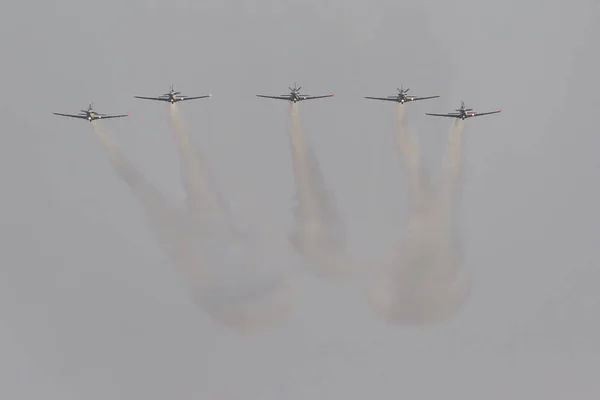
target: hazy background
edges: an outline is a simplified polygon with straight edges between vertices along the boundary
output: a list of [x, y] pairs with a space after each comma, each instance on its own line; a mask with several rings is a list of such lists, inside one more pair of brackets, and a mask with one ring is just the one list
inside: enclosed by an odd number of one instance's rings
[[[600, 7], [596, 1], [415, 2], [345, 1], [310, 2], [147, 1], [109, 2], [58, 1], [7, 2], [0, 17], [2, 68], [0, 179], [2, 186], [0, 224], [0, 397], [10, 399], [157, 399], [212, 398], [279, 399], [391, 397], [473, 399], [595, 399], [600, 396], [599, 291], [600, 190], [598, 184], [600, 138], [596, 122], [600, 84], [598, 48]], [[258, 331], [246, 332], [220, 322], [191, 295], [190, 288], [161, 247], [143, 209], [126, 183], [118, 177], [89, 123], [53, 116], [51, 112], [75, 112], [93, 101], [99, 113], [130, 112], [130, 118], [100, 122], [104, 130], [114, 136], [127, 159], [175, 205], [185, 198], [166, 104], [131, 99], [133, 95], [159, 95], [171, 84], [188, 95], [214, 93], [212, 98], [178, 105], [180, 115], [195, 143], [200, 146], [240, 227], [269, 233], [263, 256], [277, 251], [285, 282], [292, 282], [285, 313]], [[393, 144], [395, 105], [362, 98], [392, 95], [401, 83], [419, 95], [443, 94], [443, 98], [407, 104], [404, 111], [432, 175], [438, 175], [448, 140], [450, 120], [423, 116], [423, 112], [448, 112], [464, 102], [480, 112], [502, 107], [504, 113], [465, 122], [460, 211], [464, 270], [471, 284], [468, 298], [458, 312], [437, 323], [406, 326], [387, 322], [368, 302], [369, 277], [407, 223], [408, 180]], [[302, 127], [344, 224], [348, 252], [356, 271], [344, 279], [324, 279], [285, 243], [294, 222], [295, 185], [289, 139], [289, 104], [254, 98], [254, 93], [283, 94], [296, 81], [308, 95], [335, 92], [337, 97], [299, 104]]]

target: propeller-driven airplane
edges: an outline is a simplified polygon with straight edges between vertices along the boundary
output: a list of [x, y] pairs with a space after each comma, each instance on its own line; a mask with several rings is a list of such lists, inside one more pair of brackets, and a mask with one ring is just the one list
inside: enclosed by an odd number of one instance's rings
[[297, 87], [296, 82], [293, 88], [289, 87], [291, 93], [278, 96], [272, 96], [256, 94], [257, 97], [284, 100], [290, 101], [294, 103], [305, 100], [309, 100], [314, 99], [332, 97], [336, 94], [320, 95], [319, 96], [301, 95], [299, 92], [302, 87]]
[[397, 95], [388, 96], [384, 98], [380, 97], [364, 97], [367, 99], [371, 99], [397, 102], [403, 104], [406, 102], [436, 98], [441, 97], [441, 95], [424, 97], [420, 97], [415, 95], [406, 95], [410, 88], [404, 89], [402, 85], [399, 89], [397, 87], [398, 93]]
[[465, 108], [464, 101], [461, 101], [461, 108], [457, 109], [453, 112], [447, 114], [443, 114], [425, 113], [426, 115], [435, 116], [458, 118], [464, 120], [468, 118], [499, 113], [503, 110], [501, 109], [495, 111], [479, 113], [472, 110], [472, 108]]
[[213, 96], [211, 94], [200, 96], [195, 96], [191, 97], [183, 95], [179, 91], [175, 91], [173, 85], [171, 85], [168, 93], [163, 94], [157, 97], [152, 97], [134, 96], [134, 98], [151, 100], [158, 101], [170, 102], [172, 104], [177, 103], [175, 102], [205, 98]]
[[87, 110], [82, 110], [77, 114], [66, 114], [53, 112], [54, 115], [69, 117], [73, 118], [86, 119], [90, 122], [100, 119], [118, 118], [125, 117], [129, 116], [129, 114], [115, 115], [109, 115], [96, 112], [93, 109], [93, 103], [89, 104], [89, 105]]

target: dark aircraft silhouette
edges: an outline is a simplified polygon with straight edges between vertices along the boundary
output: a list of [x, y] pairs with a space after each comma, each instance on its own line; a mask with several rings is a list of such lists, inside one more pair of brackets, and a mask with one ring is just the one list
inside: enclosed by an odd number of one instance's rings
[[190, 97], [182, 95], [181, 96], [181, 92], [175, 91], [173, 85], [171, 85], [168, 93], [163, 94], [157, 97], [152, 97], [134, 96], [134, 98], [151, 100], [158, 101], [170, 102], [172, 104], [181, 101], [206, 98], [212, 96], [212, 94], [207, 95]]
[[367, 99], [371, 99], [396, 102], [404, 104], [406, 102], [436, 98], [441, 97], [441, 95], [435, 96], [421, 97], [414, 95], [406, 95], [410, 88], [404, 90], [402, 85], [401, 88], [397, 88], [398, 94], [396, 95], [388, 96], [384, 98], [380, 97], [364, 97]]
[[90, 122], [100, 119], [118, 118], [125, 117], [129, 116], [129, 114], [117, 115], [109, 115], [95, 112], [93, 109], [93, 103], [89, 104], [89, 105], [87, 110], [80, 110], [80, 113], [76, 114], [66, 114], [53, 112], [54, 115], [69, 117], [73, 118], [86, 119]]
[[464, 101], [461, 101], [461, 108], [457, 109], [453, 112], [447, 114], [443, 114], [425, 113], [426, 115], [435, 116], [447, 117], [456, 118], [464, 120], [468, 118], [499, 113], [503, 110], [501, 109], [495, 111], [479, 113], [472, 110], [472, 108], [465, 108]]
[[273, 99], [286, 100], [295, 103], [299, 101], [315, 99], [321, 98], [332, 97], [336, 95], [334, 94], [316, 96], [304, 95], [299, 94], [301, 87], [297, 87], [296, 82], [293, 88], [289, 87], [291, 93], [278, 96], [274, 96], [262, 95], [258, 94], [255, 96], [259, 97]]

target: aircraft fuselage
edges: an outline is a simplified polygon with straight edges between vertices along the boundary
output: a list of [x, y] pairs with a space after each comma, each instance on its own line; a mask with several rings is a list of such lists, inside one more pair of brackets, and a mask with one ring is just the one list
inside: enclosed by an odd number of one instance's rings
[[460, 110], [460, 114], [461, 114], [460, 118], [463, 120], [465, 120], [467, 118], [474, 116], [474, 113], [469, 114], [464, 110]]

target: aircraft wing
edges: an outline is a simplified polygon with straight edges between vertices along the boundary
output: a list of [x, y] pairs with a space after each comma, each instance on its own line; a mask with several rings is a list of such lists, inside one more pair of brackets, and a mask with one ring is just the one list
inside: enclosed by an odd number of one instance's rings
[[290, 101], [292, 99], [288, 96], [274, 96], [262, 95], [258, 94], [256, 95], [257, 97], [268, 98], [273, 99], [286, 100]]
[[502, 109], [494, 111], [481, 113], [476, 113], [473, 115], [472, 115], [473, 117], [487, 115], [498, 113], [499, 113], [503, 110], [500, 110]]
[[421, 100], [437, 98], [441, 97], [441, 95], [437, 95], [437, 96], [417, 97], [407, 97], [411, 100], [409, 101], [414, 101]]
[[133, 96], [134, 98], [143, 99], [159, 101], [168, 101], [168, 97], [149, 97], [137, 96]]
[[334, 94], [330, 94], [328, 95], [310, 96], [304, 96], [300, 95], [301, 100], [307, 100], [323, 98], [332, 97], [336, 95]]
[[174, 99], [177, 101], [181, 101], [198, 99], [207, 98], [212, 96], [212, 94], [208, 94], [210, 95], [197, 96], [193, 97], [178, 97]]
[[87, 119], [87, 117], [86, 116], [78, 115], [66, 114], [53, 112], [54, 115], [63, 116], [67, 117], [83, 119]]
[[425, 115], [436, 116], [446, 117], [457, 118], [461, 118], [461, 115], [459, 114], [451, 114], [453, 113], [447, 114], [441, 114], [429, 113], [425, 113]]
[[129, 115], [130, 114], [125, 114], [123, 115], [109, 115], [99, 116], [95, 119], [104, 119], [115, 118], [128, 117]]
[[398, 102], [397, 97], [398, 96], [394, 96], [394, 97], [385, 98], [377, 97], [364, 97], [367, 99], [373, 99], [378, 100], [389, 101]]

